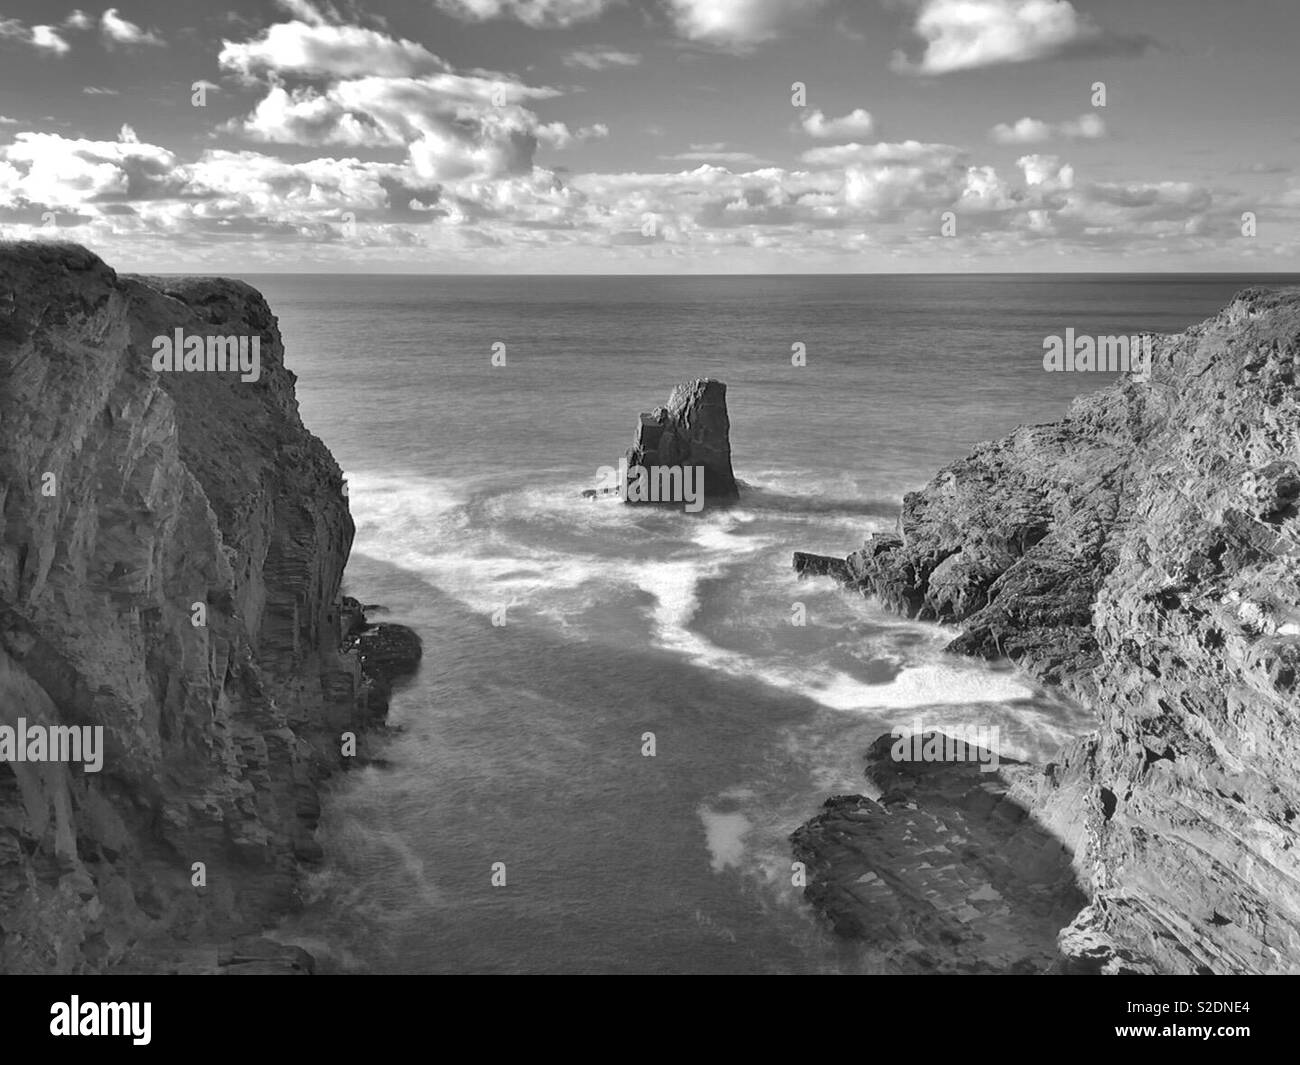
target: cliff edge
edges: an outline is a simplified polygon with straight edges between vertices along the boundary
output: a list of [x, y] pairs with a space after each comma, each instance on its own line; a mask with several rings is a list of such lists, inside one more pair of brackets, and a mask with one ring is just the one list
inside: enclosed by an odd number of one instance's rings
[[[301, 421], [275, 318], [260, 294], [244, 283], [223, 279], [122, 277], [79, 245], [0, 243], [0, 726], [102, 728], [102, 769], [40, 759], [0, 761], [0, 972], [212, 971], [241, 957], [224, 944], [257, 934], [297, 901], [300, 870], [322, 856], [314, 837], [321, 779], [341, 762], [340, 734], [364, 725], [366, 688], [356, 650], [341, 653], [340, 584], [353, 535], [339, 466]], [[261, 366], [255, 381], [235, 372], [158, 372], [153, 367], [155, 337], [185, 336], [258, 338]]]
[[1051, 764], [1018, 778], [1010, 794], [1073, 852], [1074, 869], [1089, 901], [1061, 933], [1060, 946], [1069, 962], [1100, 972], [1300, 973], [1300, 510], [1300, 365], [1300, 292], [1247, 290], [1214, 317], [1182, 334], [1156, 338], [1150, 381], [1127, 378], [1076, 401], [1062, 422], [1022, 428], [942, 470], [926, 488], [905, 497], [897, 536], [876, 535], [844, 560], [797, 554], [796, 570], [833, 577], [901, 612], [958, 626], [950, 651], [1004, 657], [1096, 710], [1098, 730], [1061, 751]]

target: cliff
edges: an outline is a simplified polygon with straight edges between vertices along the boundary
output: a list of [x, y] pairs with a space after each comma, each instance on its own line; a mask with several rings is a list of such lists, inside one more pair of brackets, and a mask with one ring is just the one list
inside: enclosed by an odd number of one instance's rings
[[1072, 851], [1076, 877], [1090, 899], [1061, 933], [1060, 946], [1070, 963], [1102, 972], [1271, 973], [1300, 971], [1300, 691], [1300, 398], [1296, 379], [1300, 334], [1300, 293], [1249, 290], [1214, 317], [1180, 335], [1156, 338], [1151, 380], [1127, 379], [1076, 401], [1061, 423], [1023, 427], [942, 470], [924, 490], [906, 496], [897, 536], [876, 536], [844, 560], [797, 555], [800, 572], [829, 575], [899, 611], [959, 627], [950, 651], [1009, 658], [1033, 676], [1060, 688], [1096, 711], [1097, 731], [1013, 782], [1009, 796]]
[[[256, 290], [229, 279], [124, 277], [80, 246], [34, 243], [0, 244], [0, 721], [103, 727], [104, 759], [100, 773], [56, 762], [0, 762], [0, 971], [212, 970], [276, 955], [256, 934], [297, 902], [301, 869], [321, 858], [314, 834], [320, 781], [341, 762], [341, 735], [366, 723], [366, 688], [356, 650], [341, 652], [340, 583], [353, 535], [339, 466], [301, 421], [275, 318]], [[250, 382], [231, 372], [155, 372], [152, 340], [179, 330], [187, 335], [259, 337], [260, 375]], [[294, 956], [285, 968], [310, 968]]]

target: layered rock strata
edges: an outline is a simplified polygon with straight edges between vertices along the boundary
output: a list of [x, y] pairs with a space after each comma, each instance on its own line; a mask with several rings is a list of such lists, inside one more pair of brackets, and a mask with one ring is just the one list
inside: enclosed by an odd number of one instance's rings
[[[255, 289], [230, 279], [122, 277], [83, 247], [36, 242], [0, 245], [0, 725], [16, 722], [103, 727], [104, 764], [97, 774], [60, 762], [0, 762], [0, 972], [129, 970], [212, 971], [229, 964], [281, 913], [297, 905], [301, 870], [322, 857], [315, 835], [321, 780], [342, 762], [340, 737], [368, 721], [361, 655], [341, 648], [340, 582], [354, 533], [339, 466], [301, 421], [275, 317]], [[258, 338], [261, 370], [254, 381], [232, 372], [158, 372], [153, 367], [155, 337], [185, 336]]]
[[1045, 767], [1016, 782], [1011, 795], [1072, 851], [1077, 875], [1090, 900], [1061, 932], [1065, 956], [1102, 972], [1257, 973], [1300, 972], [1300, 413], [1300, 292], [1248, 290], [1213, 318], [1178, 335], [1156, 338], [1150, 381], [1127, 378], [1076, 401], [1062, 422], [1022, 428], [942, 470], [926, 488], [905, 498], [897, 534], [875, 536], [845, 559], [796, 558], [800, 572], [830, 575], [899, 612], [956, 626], [953, 652], [1006, 659], [1096, 711], [1097, 732], [1067, 746]]

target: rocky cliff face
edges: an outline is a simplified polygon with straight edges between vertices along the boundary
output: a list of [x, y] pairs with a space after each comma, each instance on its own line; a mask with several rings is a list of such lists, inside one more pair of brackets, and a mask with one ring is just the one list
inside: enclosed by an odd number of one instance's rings
[[666, 405], [641, 414], [633, 444], [626, 456], [628, 467], [702, 467], [704, 474], [704, 495], [711, 499], [731, 499], [739, 495], [732, 467], [729, 437], [730, 425], [726, 402], [726, 384], [716, 379], [698, 379], [676, 385]]
[[1006, 657], [1096, 709], [1098, 731], [1063, 750], [1050, 766], [1017, 780], [1012, 795], [1072, 850], [1077, 874], [1091, 901], [1064, 929], [1059, 943], [1068, 958], [1101, 971], [1268, 973], [1300, 971], [1300, 518], [1300, 292], [1246, 291], [1217, 316], [1179, 336], [1157, 338], [1150, 382], [1128, 379], [1077, 401], [1061, 423], [1021, 428], [943, 470], [923, 491], [906, 496], [898, 536], [877, 536], [844, 560], [797, 556], [796, 569], [835, 577], [898, 610], [959, 626], [953, 652]]
[[[340, 654], [339, 588], [353, 533], [338, 464], [301, 423], [274, 316], [256, 290], [232, 280], [124, 278], [79, 246], [28, 243], [0, 245], [0, 726], [17, 721], [103, 726], [106, 756], [99, 774], [60, 763], [0, 763], [0, 971], [92, 971], [112, 967], [209, 971], [233, 956], [215, 945], [257, 932], [296, 900], [300, 865], [316, 860], [317, 784], [340, 759], [340, 734], [361, 724], [363, 686], [357, 653]], [[260, 377], [247, 383], [236, 373], [154, 372], [152, 340], [179, 328], [187, 335], [260, 337]], [[207, 886], [193, 883], [201, 861]]]

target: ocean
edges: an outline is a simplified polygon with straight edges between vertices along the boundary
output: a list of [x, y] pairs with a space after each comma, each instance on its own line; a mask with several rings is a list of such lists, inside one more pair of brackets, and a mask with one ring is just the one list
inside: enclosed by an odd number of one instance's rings
[[[860, 791], [862, 750], [891, 727], [998, 727], [1003, 754], [1036, 760], [1091, 727], [1087, 714], [1004, 666], [944, 656], [952, 630], [899, 618], [822, 580], [797, 582], [790, 568], [795, 549], [844, 556], [872, 532], [894, 529], [902, 497], [981, 441], [1062, 416], [1074, 395], [1104, 386], [1113, 374], [1043, 372], [1045, 336], [1179, 331], [1220, 309], [1235, 292], [1252, 284], [1298, 284], [1300, 277], [1202, 275], [963, 275], [743, 277], [457, 277], [249, 275], [278, 316], [304, 419], [345, 468], [357, 534], [344, 590], [418, 630], [426, 645], [422, 669], [394, 698], [380, 763], [335, 778], [321, 823], [326, 862], [310, 879], [308, 905], [277, 933], [310, 949], [328, 970], [398, 973], [840, 973], [889, 971], [869, 944], [840, 941], [816, 920], [793, 883], [788, 835], [831, 795]], [[674, 383], [704, 375], [726, 381], [739, 505], [694, 513], [582, 499], [602, 466], [617, 466], [641, 413], [665, 402]]]

